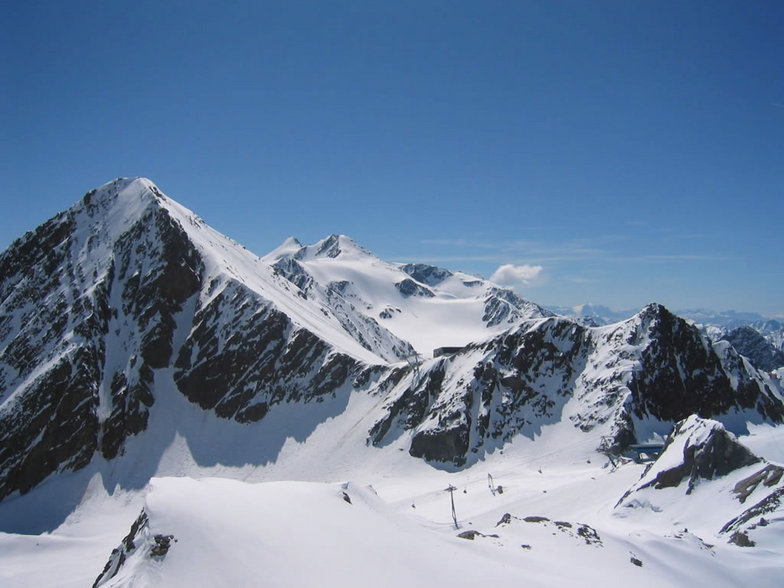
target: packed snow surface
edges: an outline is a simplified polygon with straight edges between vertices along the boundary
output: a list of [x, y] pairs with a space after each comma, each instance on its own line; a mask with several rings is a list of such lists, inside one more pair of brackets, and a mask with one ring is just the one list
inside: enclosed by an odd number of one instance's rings
[[[199, 467], [185, 444], [175, 439], [157, 469], [160, 475], [136, 490], [113, 486], [99, 473], [92, 474], [79, 507], [49, 531], [33, 535], [0, 533], [0, 583], [4, 586], [91, 586], [143, 508], [150, 525], [107, 586], [205, 586], [226, 585], [327, 586], [474, 585], [478, 582], [512, 582], [535, 586], [583, 584], [613, 586], [747, 585], [778, 586], [784, 566], [781, 556], [784, 537], [779, 524], [753, 549], [729, 544], [718, 527], [737, 513], [739, 506], [729, 493], [733, 484], [752, 470], [700, 485], [695, 494], [686, 497], [682, 487], [648, 491], [648, 500], [618, 507], [618, 502], [641, 477], [646, 465], [629, 462], [616, 468], [584, 442], [583, 434], [563, 422], [546, 428], [537, 440], [518, 439], [471, 468], [453, 473], [436, 470], [392, 447], [377, 449], [345, 440], [345, 431], [364, 408], [359, 402], [345, 415], [327, 421], [301, 443], [289, 438], [276, 461], [265, 467]], [[149, 556], [154, 535], [173, 537], [168, 553], [161, 557]], [[33, 490], [46, 500], [58, 500], [44, 487]], [[143, 452], [132, 446], [128, 459], [144, 460]], [[2, 508], [25, 508], [25, 504], [12, 499]], [[458, 525], [452, 519], [452, 496]], [[767, 433], [757, 428], [757, 439]], [[230, 442], [218, 451], [230, 451]]]

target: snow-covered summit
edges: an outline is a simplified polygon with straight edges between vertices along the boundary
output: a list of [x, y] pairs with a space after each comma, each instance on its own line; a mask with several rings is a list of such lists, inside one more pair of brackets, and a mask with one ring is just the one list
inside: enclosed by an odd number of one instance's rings
[[268, 261], [274, 261], [282, 257], [289, 257], [291, 256], [302, 248], [301, 242], [294, 236], [290, 236], [285, 239], [283, 243], [265, 256]]
[[[412, 346], [404, 355], [409, 355], [415, 350], [419, 355], [430, 356], [435, 348], [461, 346], [470, 342], [489, 338], [526, 320], [548, 316], [553, 313], [477, 277], [424, 264], [403, 264], [384, 261], [345, 235], [331, 235], [312, 245], [300, 246], [298, 241], [290, 239], [263, 258], [295, 285], [309, 298], [317, 299], [337, 314], [346, 316], [346, 322], [357, 323], [357, 317], [367, 325], [378, 325], [377, 333], [387, 332]], [[365, 340], [376, 340], [382, 343], [383, 336], [375, 333], [368, 335], [366, 327]], [[390, 358], [390, 349], [381, 353]]]
[[357, 260], [374, 258], [375, 256], [346, 235], [333, 234], [312, 245], [303, 247], [295, 254], [295, 258], [299, 260], [312, 260], [318, 258], [328, 258], [332, 259], [340, 257], [344, 261], [350, 259]]
[[206, 225], [196, 214], [165, 196], [149, 179], [118, 179], [88, 193], [78, 202], [17, 241], [0, 256], [0, 454], [0, 497], [17, 490], [27, 491], [56, 470], [80, 469], [98, 452], [109, 460], [122, 452], [126, 439], [146, 429], [151, 407], [160, 400], [161, 390], [154, 371], [165, 369], [176, 390], [192, 402], [223, 417], [245, 422], [261, 420], [275, 406], [291, 398], [311, 400], [335, 393], [363, 368], [387, 362], [374, 347], [345, 329], [343, 321], [326, 304], [307, 298], [268, 264], [232, 240]]

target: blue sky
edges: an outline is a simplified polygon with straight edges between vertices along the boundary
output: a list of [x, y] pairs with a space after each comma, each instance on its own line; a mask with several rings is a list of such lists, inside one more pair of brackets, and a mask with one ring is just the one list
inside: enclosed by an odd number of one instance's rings
[[173, 2], [128, 1], [0, 3], [1, 90], [0, 101], [1, 248], [79, 198], [87, 190], [119, 176], [145, 176], [218, 229], [262, 255], [293, 234], [307, 244], [334, 232], [347, 234], [383, 258], [395, 261], [422, 261], [502, 280], [541, 305], [571, 305], [593, 301], [624, 310], [657, 300], [675, 309], [702, 307], [784, 315], [784, 77], [784, 2], [560, 2], [556, 1], [472, 2]]

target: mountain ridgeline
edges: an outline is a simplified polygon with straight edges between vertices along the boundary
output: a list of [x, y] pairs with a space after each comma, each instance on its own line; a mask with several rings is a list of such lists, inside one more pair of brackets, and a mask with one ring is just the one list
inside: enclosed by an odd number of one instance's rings
[[674, 423], [693, 414], [722, 421], [729, 429], [741, 422], [783, 421], [782, 387], [775, 376], [752, 367], [728, 342], [713, 342], [698, 328], [655, 303], [620, 323], [596, 328], [558, 315], [477, 277], [421, 264], [386, 263], [343, 235], [333, 235], [310, 247], [291, 239], [261, 259], [219, 233], [144, 179], [118, 179], [88, 193], [76, 204], [15, 241], [0, 257], [0, 499], [17, 492], [24, 494], [56, 472], [78, 471], [97, 459], [111, 462], [122, 456], [129, 439], [143, 437], [162, 394], [177, 393], [213, 416], [239, 426], [264, 428], [279, 410], [361, 395], [374, 400], [367, 426], [353, 433], [377, 448], [403, 442], [411, 455], [439, 467], [464, 467], [520, 435], [534, 437], [546, 426], [566, 419], [592, 443], [609, 434], [619, 449], [654, 431], [666, 434]]

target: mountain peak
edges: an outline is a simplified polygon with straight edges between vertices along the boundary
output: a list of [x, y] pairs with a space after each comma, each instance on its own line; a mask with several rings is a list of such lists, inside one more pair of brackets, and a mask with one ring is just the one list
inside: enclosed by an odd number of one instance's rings
[[672, 313], [662, 304], [656, 302], [652, 302], [643, 307], [642, 310], [637, 315], [641, 321], [649, 320], [653, 320], [659, 317], [672, 315]]
[[312, 245], [303, 247], [295, 254], [295, 258], [300, 260], [304, 259], [350, 257], [354, 258], [369, 257], [375, 257], [372, 253], [347, 236], [342, 234], [333, 234]]
[[130, 221], [138, 220], [139, 216], [154, 202], [170, 202], [150, 179], [140, 177], [133, 178], [118, 178], [86, 193], [84, 197], [71, 210], [76, 214], [85, 213], [92, 218], [105, 215], [107, 221], [119, 222], [125, 224]]
[[303, 248], [302, 244], [295, 236], [289, 236], [276, 248], [263, 257], [273, 262], [283, 257], [290, 257], [294, 255]]
[[137, 197], [148, 192], [163, 198], [164, 196], [155, 184], [147, 178], [141, 177], [119, 177], [91, 190], [85, 195], [84, 200], [85, 204], [91, 204], [93, 197], [100, 195], [105, 197], [110, 196], [117, 197], [130, 198]]

